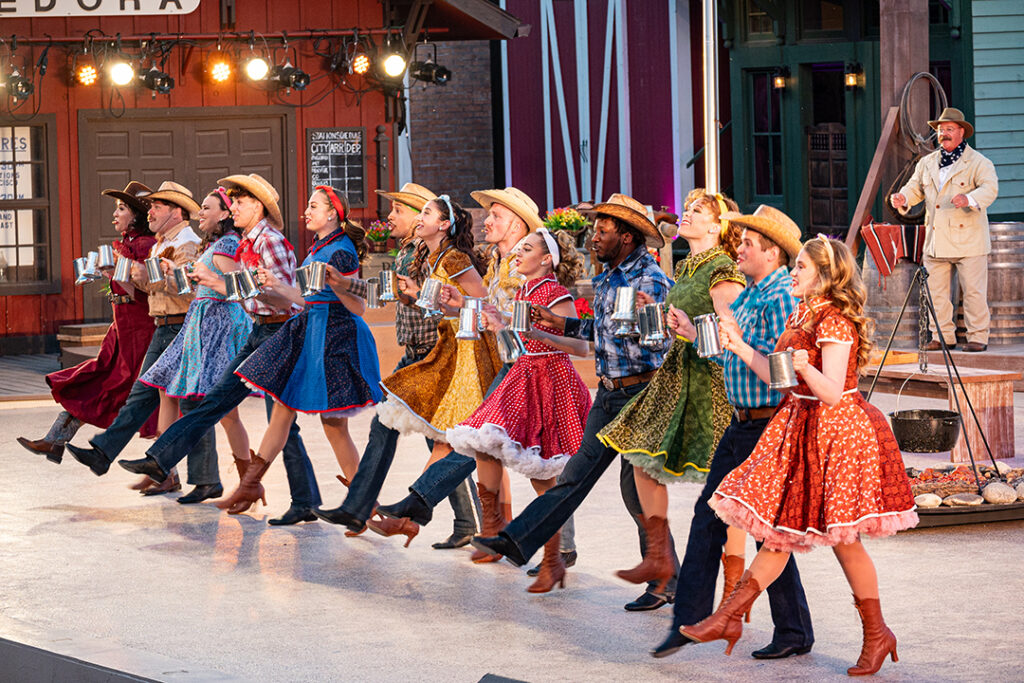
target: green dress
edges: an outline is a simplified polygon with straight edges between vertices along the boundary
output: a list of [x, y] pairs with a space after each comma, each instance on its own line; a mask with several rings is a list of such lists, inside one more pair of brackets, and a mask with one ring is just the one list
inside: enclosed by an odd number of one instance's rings
[[[722, 366], [710, 359], [699, 358], [694, 343], [677, 336], [670, 347], [661, 366], [647, 387], [623, 408], [616, 418], [597, 435], [603, 444], [616, 450], [633, 465], [641, 468], [653, 478], [661, 482], [702, 480], [709, 467], [713, 453], [732, 416], [732, 409], [726, 398]], [[715, 312], [709, 289], [723, 281], [735, 282], [745, 286], [746, 281], [733, 260], [718, 246], [698, 254], [689, 256], [677, 266], [674, 286], [667, 295], [666, 302], [685, 312], [690, 318]]]

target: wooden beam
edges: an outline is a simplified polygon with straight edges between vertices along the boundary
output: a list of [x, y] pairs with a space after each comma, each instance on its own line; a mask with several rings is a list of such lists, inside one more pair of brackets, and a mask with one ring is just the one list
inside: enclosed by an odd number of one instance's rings
[[895, 140], [899, 129], [899, 107], [893, 106], [889, 110], [882, 125], [881, 134], [861, 192], [846, 238], [846, 244], [856, 254], [858, 236], [860, 228], [864, 222], [870, 207], [874, 203], [880, 184], [884, 170], [884, 165], [887, 155]]

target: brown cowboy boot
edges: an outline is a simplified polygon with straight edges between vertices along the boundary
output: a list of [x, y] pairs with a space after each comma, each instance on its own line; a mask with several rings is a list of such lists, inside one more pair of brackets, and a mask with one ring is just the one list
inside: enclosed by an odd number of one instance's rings
[[887, 654], [891, 656], [892, 662], [898, 662], [897, 650], [897, 641], [895, 636], [885, 623], [882, 616], [879, 599], [861, 599], [854, 596], [854, 603], [860, 615], [862, 621], [864, 638], [861, 653], [856, 665], [848, 669], [847, 673], [851, 676], [871, 675], [877, 672], [882, 665]]
[[531, 593], [545, 593], [551, 591], [556, 583], [564, 590], [566, 569], [560, 550], [561, 532], [555, 534], [545, 543], [543, 557], [536, 580], [526, 590]]
[[[481, 505], [481, 530], [479, 537], [486, 538], [496, 536], [507, 524], [498, 499], [498, 492], [489, 490], [482, 484], [477, 482], [478, 494]], [[471, 556], [471, 560], [475, 563], [491, 563], [501, 560], [503, 555], [492, 555], [476, 549]]]
[[[398, 534], [403, 534], [407, 535], [406, 548], [419, 531], [419, 526], [409, 520], [404, 524], [399, 520], [385, 518], [376, 511], [380, 501], [375, 501], [371, 516], [366, 522], [361, 530], [357, 531], [347, 530], [343, 534], [347, 537], [357, 537], [369, 529], [383, 536], [390, 536]], [[336, 475], [337, 479], [348, 489], [351, 482], [343, 475]], [[372, 519], [378, 517], [380, 521]]]
[[658, 580], [659, 584], [652, 592], [657, 594], [662, 592], [676, 570], [669, 549], [669, 529], [667, 519], [660, 517], [645, 518], [638, 516], [645, 530], [646, 540], [646, 550], [642, 562], [633, 569], [616, 571], [616, 576], [632, 583], [643, 583], [654, 580]]
[[269, 463], [257, 455], [252, 455], [250, 463], [239, 485], [233, 493], [225, 499], [214, 504], [222, 510], [227, 510], [229, 514], [240, 514], [249, 510], [256, 502], [262, 500], [264, 507], [266, 504], [264, 488], [260, 482], [269, 467]]
[[[157, 495], [170, 492], [181, 490], [181, 483], [176, 468], [173, 468], [163, 482], [157, 483], [150, 479], [151, 485], [147, 488], [139, 489], [142, 495], [147, 496]], [[142, 484], [141, 480], [138, 484]]]
[[[723, 553], [721, 558], [723, 567], [723, 587], [722, 600], [719, 605], [720, 606], [731, 592], [742, 575], [744, 570], [745, 559], [743, 556], [727, 555]], [[744, 621], [750, 624], [750, 610], [748, 610], [744, 616]]]
[[714, 613], [697, 624], [680, 628], [680, 633], [695, 642], [707, 642], [723, 639], [729, 641], [725, 653], [730, 656], [733, 647], [742, 634], [742, 615], [753, 603], [762, 591], [758, 583], [747, 570], [736, 584], [734, 589]]
[[251, 458], [255, 455], [254, 451], [250, 450], [248, 459], [242, 459], [232, 453], [235, 468], [239, 476], [239, 484], [244, 478], [245, 474], [251, 462]]

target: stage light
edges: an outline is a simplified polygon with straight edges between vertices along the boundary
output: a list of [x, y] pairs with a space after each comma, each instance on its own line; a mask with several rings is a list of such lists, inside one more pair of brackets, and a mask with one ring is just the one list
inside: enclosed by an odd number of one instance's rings
[[364, 75], [369, 71], [371, 64], [369, 56], [364, 53], [359, 53], [352, 59], [350, 68], [353, 73], [360, 75]]
[[10, 74], [7, 80], [6, 85], [11, 96], [18, 100], [23, 100], [28, 98], [34, 93], [34, 85], [31, 80], [21, 75], [16, 68]]
[[254, 81], [260, 81], [266, 79], [270, 70], [270, 66], [265, 58], [255, 55], [248, 59], [245, 65], [245, 71], [248, 78]]
[[232, 67], [231, 60], [219, 50], [208, 58], [206, 70], [211, 80], [216, 83], [223, 83], [230, 79], [232, 74]]
[[305, 72], [295, 67], [288, 61], [283, 65], [275, 66], [271, 71], [270, 80], [277, 81], [282, 87], [290, 89], [303, 90], [310, 84], [310, 76]]
[[449, 69], [445, 67], [428, 60], [429, 61], [417, 61], [410, 63], [409, 68], [410, 77], [417, 80], [440, 85], [444, 85], [451, 79], [452, 73]]
[[386, 75], [391, 78], [400, 78], [406, 68], [406, 61], [404, 57], [396, 53], [391, 53], [383, 60], [383, 70]]
[[145, 87], [154, 91], [154, 98], [156, 93], [165, 94], [169, 93], [174, 87], [175, 83], [173, 78], [165, 72], [159, 70], [156, 66], [152, 66], [151, 69], [140, 76], [140, 80]]
[[79, 85], [88, 86], [94, 85], [98, 79], [98, 72], [94, 65], [90, 64], [83, 64], [78, 66], [75, 75], [75, 80]]
[[129, 62], [122, 60], [117, 60], [111, 64], [108, 71], [110, 78], [114, 85], [119, 86], [128, 86], [135, 78], [135, 70]]

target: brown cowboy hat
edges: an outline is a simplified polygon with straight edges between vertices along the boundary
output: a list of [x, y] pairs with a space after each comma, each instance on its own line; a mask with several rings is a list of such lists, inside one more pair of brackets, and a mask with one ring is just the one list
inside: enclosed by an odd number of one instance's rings
[[112, 197], [123, 202], [138, 212], [145, 213], [149, 210], [151, 204], [148, 197], [153, 192], [150, 188], [140, 182], [134, 181], [130, 181], [123, 190], [108, 189], [103, 190], [101, 194]]
[[523, 220], [529, 233], [543, 226], [543, 221], [540, 216], [537, 204], [521, 190], [511, 186], [504, 189], [496, 189], [480, 190], [471, 192], [471, 197], [485, 209], [489, 209], [493, 203], [501, 204], [510, 210]]
[[936, 130], [941, 123], [946, 122], [954, 123], [961, 126], [964, 130], [964, 139], [971, 137], [974, 132], [973, 125], [966, 121], [963, 112], [956, 108], [950, 107], [946, 107], [942, 112], [939, 118], [928, 122], [929, 126]]
[[420, 185], [413, 183], [406, 183], [397, 191], [386, 191], [378, 189], [374, 192], [392, 201], [396, 201], [406, 205], [418, 211], [422, 211], [423, 207], [431, 200], [436, 198], [436, 195], [428, 189]]
[[787, 253], [792, 258], [796, 258], [802, 247], [802, 232], [798, 225], [783, 212], [774, 207], [762, 204], [757, 208], [753, 214], [745, 215], [739, 212], [724, 212], [719, 219], [723, 221], [727, 220], [732, 224], [753, 230], [763, 235], [771, 240]]
[[646, 207], [635, 199], [620, 193], [616, 193], [611, 195], [607, 201], [594, 206], [593, 211], [599, 215], [606, 215], [622, 220], [640, 231], [646, 237], [647, 245], [651, 247], [660, 248], [665, 244], [664, 239], [655, 225], [650, 218]]
[[217, 180], [218, 184], [230, 189], [234, 187], [244, 190], [252, 195], [263, 204], [267, 211], [267, 221], [278, 230], [282, 230], [284, 226], [282, 213], [279, 206], [279, 194], [267, 180], [258, 174], [253, 173], [246, 175], [233, 175]]
[[191, 191], [179, 184], [169, 181], [164, 181], [157, 190], [148, 195], [147, 199], [151, 201], [158, 200], [173, 204], [184, 209], [187, 215], [187, 219], [193, 219], [197, 217], [201, 207], [193, 198]]

